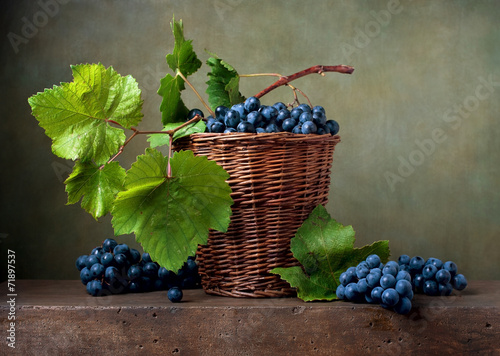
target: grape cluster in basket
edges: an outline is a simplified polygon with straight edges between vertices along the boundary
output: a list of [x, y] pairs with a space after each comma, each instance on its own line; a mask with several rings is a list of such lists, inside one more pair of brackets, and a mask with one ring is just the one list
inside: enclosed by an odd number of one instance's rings
[[463, 274], [458, 274], [457, 265], [451, 261], [443, 263], [440, 259], [434, 258], [425, 259], [419, 256], [411, 258], [407, 255], [401, 255], [397, 261], [389, 261], [384, 265], [378, 255], [374, 254], [367, 257], [365, 261], [360, 262], [357, 266], [350, 267], [340, 275], [339, 280], [340, 284], [337, 288], [336, 293], [338, 298], [350, 301], [378, 304], [387, 309], [391, 309], [400, 314], [407, 314], [411, 310], [414, 293], [421, 293], [431, 296], [449, 296], [454, 289], [463, 290], [467, 285], [467, 280]]
[[168, 290], [169, 299], [176, 301], [182, 300], [182, 289], [200, 288], [200, 278], [198, 272], [198, 267], [193, 257], [189, 257], [183, 267], [175, 273], [163, 267], [152, 261], [148, 253], [141, 253], [125, 244], [119, 244], [112, 238], [104, 240], [101, 246], [95, 247], [89, 255], [80, 255], [76, 261], [76, 266], [80, 273], [80, 279], [86, 287], [88, 293], [94, 296], [132, 292], [136, 293], [163, 290]]
[[[213, 133], [231, 133], [235, 132], [248, 133], [275, 133], [285, 131], [297, 134], [325, 134], [336, 135], [339, 131], [339, 124], [334, 120], [327, 120], [325, 109], [321, 106], [317, 106], [311, 107], [306, 104], [301, 104], [289, 110], [284, 103], [278, 102], [271, 106], [261, 105], [260, 100], [255, 97], [249, 97], [245, 102], [234, 105], [230, 108], [223, 106], [218, 106], [215, 111], [215, 117], [209, 116], [206, 121], [207, 131]], [[198, 109], [192, 109], [188, 115], [188, 119], [192, 118], [197, 114], [204, 117], [202, 111]]]

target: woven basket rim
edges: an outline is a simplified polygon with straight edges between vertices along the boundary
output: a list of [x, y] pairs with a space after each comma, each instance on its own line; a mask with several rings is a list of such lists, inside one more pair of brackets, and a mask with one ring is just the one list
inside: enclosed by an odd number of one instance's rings
[[209, 133], [206, 132], [202, 133], [195, 133], [188, 136], [192, 139], [220, 140], [229, 142], [234, 141], [240, 141], [243, 139], [247, 141], [267, 141], [276, 139], [281, 140], [302, 142], [311, 141], [333, 141], [337, 140], [340, 141], [340, 136], [327, 134], [322, 135], [314, 134], [296, 134], [288, 132], [268, 133]]

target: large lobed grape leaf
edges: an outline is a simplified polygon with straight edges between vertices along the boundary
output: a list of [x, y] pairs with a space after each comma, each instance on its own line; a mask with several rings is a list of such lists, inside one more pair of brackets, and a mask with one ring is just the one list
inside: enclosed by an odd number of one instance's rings
[[228, 107], [230, 107], [235, 104], [243, 102], [245, 99], [239, 91], [239, 76], [236, 70], [231, 65], [219, 58], [214, 53], [207, 61], [207, 63], [211, 68], [211, 72], [208, 73], [209, 80], [206, 83], [208, 86], [206, 91], [209, 97], [208, 98], [210, 107], [214, 110], [217, 106], [222, 105]]
[[84, 64], [71, 66], [74, 78], [73, 82], [61, 84], [29, 98], [28, 101], [32, 109], [32, 113], [46, 133], [52, 140], [52, 151], [59, 157], [72, 160], [93, 161], [97, 164], [104, 164], [112, 155], [116, 153], [125, 140], [125, 135], [122, 128], [113, 127], [108, 120], [112, 120], [127, 128], [137, 125], [142, 119], [142, 107], [141, 92], [135, 79], [130, 76], [121, 77], [112, 67], [106, 69], [103, 65], [99, 64]]
[[202, 63], [197, 57], [192, 45], [192, 40], [186, 40], [184, 37], [182, 20], [176, 22], [174, 18], [171, 23], [172, 32], [174, 36], [174, 48], [172, 53], [166, 56], [167, 65], [175, 72], [175, 77], [168, 73], [160, 82], [160, 86], [157, 93], [163, 98], [160, 106], [160, 110], [162, 114], [162, 122], [164, 125], [175, 122], [183, 121], [186, 117], [189, 111], [185, 105], [181, 98], [181, 91], [185, 89], [185, 83], [181, 76], [179, 76], [179, 72], [186, 77], [196, 72], [201, 67]]
[[361, 248], [354, 248], [355, 234], [352, 226], [343, 226], [332, 218], [323, 206], [319, 205], [312, 212], [291, 240], [291, 250], [294, 256], [302, 265], [288, 268], [275, 268], [270, 272], [278, 274], [292, 286], [297, 289], [297, 296], [304, 301], [325, 300], [332, 300], [337, 299], [335, 292], [339, 284], [338, 280], [341, 273], [351, 266], [355, 266], [371, 254], [378, 254], [384, 263], [388, 260], [390, 253], [387, 240], [379, 241]]
[[215, 229], [222, 232], [227, 231], [230, 219], [232, 200], [230, 196], [231, 190], [226, 181], [229, 177], [228, 173], [214, 162], [203, 156], [194, 156], [192, 151], [175, 152], [170, 160], [171, 176], [168, 175], [168, 159], [155, 149], [147, 148], [145, 154], [140, 156], [127, 173], [124, 190], [117, 195], [112, 212], [112, 222], [116, 235], [135, 233], [136, 239], [151, 256], [153, 260], [169, 270], [178, 270], [190, 255], [194, 254], [199, 244], [206, 244], [209, 229]]
[[110, 211], [117, 193], [123, 190], [123, 185], [126, 173], [124, 169], [120, 166], [118, 162], [110, 162], [100, 167], [92, 162], [85, 162], [77, 161], [72, 172], [65, 182], [68, 195], [68, 204], [72, 204], [76, 203], [82, 199], [81, 206], [96, 219], [107, 214]]

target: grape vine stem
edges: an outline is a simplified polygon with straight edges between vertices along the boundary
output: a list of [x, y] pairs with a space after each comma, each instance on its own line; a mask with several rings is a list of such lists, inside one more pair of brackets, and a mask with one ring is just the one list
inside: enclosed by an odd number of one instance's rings
[[[169, 141], [169, 145], [170, 147], [173, 140], [173, 135], [179, 130], [183, 128], [201, 120], [203, 118], [197, 114], [191, 119], [171, 130], [163, 131], [141, 131], [134, 127], [130, 127], [133, 133], [124, 143], [119, 149], [117, 153], [109, 159], [107, 163], [110, 163], [115, 160], [118, 156], [122, 154], [125, 147], [136, 135], [143, 134], [167, 134], [170, 136]], [[123, 127], [121, 124], [113, 120], [107, 120], [107, 122], [115, 124], [121, 127]], [[169, 157], [172, 152], [169, 148]], [[99, 168], [101, 169], [105, 166], [103, 165]]]
[[[331, 66], [323, 65], [316, 65], [288, 76], [282, 76], [274, 83], [255, 95], [256, 98], [260, 98], [271, 91], [281, 86], [286, 85], [292, 81], [307, 75], [316, 73], [322, 75], [327, 72], [336, 72], [346, 74], [353, 74], [354, 68], [350, 66], [344, 65], [335, 65]], [[277, 76], [276, 74], [267, 73], [264, 75], [270, 75]], [[244, 75], [247, 76], [256, 76], [254, 75]]]
[[211, 108], [206, 103], [198, 92], [194, 87], [187, 79], [178, 69], [177, 72], [176, 72], [192, 90], [201, 102], [212, 116], [215, 117], [215, 114]]
[[[289, 84], [292, 81], [307, 75], [316, 73], [324, 76], [326, 72], [335, 72], [347, 74], [352, 74], [354, 70], [353, 67], [345, 65], [335, 65], [331, 66], [321, 65], [316, 65], [288, 76], [283, 76], [276, 73], [268, 73], [240, 75], [240, 77], [272, 76], [279, 77], [277, 81], [254, 96], [260, 98], [271, 91], [281, 86], [287, 85], [291, 87], [294, 92], [295, 99], [297, 102], [296, 91], [298, 91], [310, 102], [303, 92]], [[202, 117], [196, 114], [196, 116], [174, 129], [166, 131], [141, 131], [134, 127], [130, 127], [133, 133], [124, 143], [113, 157], [111, 157], [107, 163], [114, 161], [119, 155], [121, 155], [125, 147], [136, 135], [143, 134], [167, 134], [170, 136], [169, 141], [171, 147], [173, 136], [178, 130], [202, 119]], [[179, 70], [177, 73], [194, 92], [205, 107], [207, 108], [211, 115], [215, 117], [215, 113], [211, 109], [205, 102], [193, 86]], [[123, 127], [121, 124], [114, 120], [108, 119], [107, 122]], [[169, 159], [172, 152], [170, 146], [169, 148]], [[170, 176], [171, 172], [169, 167], [168, 175]], [[103, 164], [100, 168], [101, 170], [104, 166]]]

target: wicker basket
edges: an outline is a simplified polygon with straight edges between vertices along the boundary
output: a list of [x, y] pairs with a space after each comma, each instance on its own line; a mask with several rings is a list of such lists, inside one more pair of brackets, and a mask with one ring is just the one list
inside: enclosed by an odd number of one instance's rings
[[340, 136], [322, 135], [298, 135], [286, 133], [255, 134], [241, 133], [222, 134], [202, 133], [179, 139], [175, 145], [175, 150], [190, 149], [197, 155], [204, 155], [220, 164], [230, 175], [228, 182], [232, 189], [233, 204], [231, 221], [227, 233], [210, 230], [207, 245], [200, 246], [196, 255], [204, 291], [209, 294], [236, 297], [282, 297], [295, 295], [295, 290], [277, 275], [270, 274], [269, 270], [276, 267], [287, 267], [299, 265], [290, 252], [290, 240], [307, 217], [318, 204], [327, 204], [329, 191], [331, 169], [334, 147], [340, 140]]

